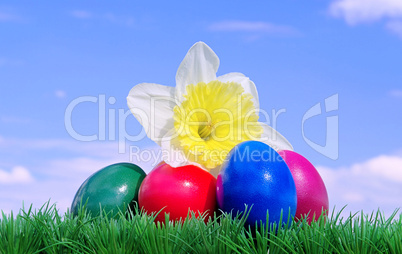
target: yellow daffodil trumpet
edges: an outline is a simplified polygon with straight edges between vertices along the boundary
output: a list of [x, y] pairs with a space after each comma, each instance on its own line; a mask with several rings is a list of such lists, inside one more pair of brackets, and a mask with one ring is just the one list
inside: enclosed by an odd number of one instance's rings
[[258, 140], [266, 143], [277, 150], [294, 150], [289, 142], [281, 135], [265, 123], [258, 122], [259, 106], [258, 94], [254, 83], [247, 77], [240, 73], [231, 73], [216, 77], [216, 73], [219, 66], [219, 60], [215, 53], [204, 42], [198, 42], [191, 47], [178, 69], [176, 76], [176, 87], [164, 86], [151, 83], [144, 83], [134, 86], [129, 93], [127, 99], [129, 108], [137, 119], [144, 127], [148, 137], [157, 143], [169, 155], [164, 158], [165, 162], [175, 167], [191, 164], [197, 165], [209, 171], [219, 168], [229, 151], [239, 143], [249, 140]]

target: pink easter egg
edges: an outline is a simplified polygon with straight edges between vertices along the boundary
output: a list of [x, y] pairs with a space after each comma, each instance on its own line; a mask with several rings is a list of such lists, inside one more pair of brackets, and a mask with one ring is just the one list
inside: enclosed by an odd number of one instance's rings
[[305, 158], [299, 154], [295, 152], [287, 150], [278, 151], [279, 154], [284, 160], [288, 166], [292, 174], [296, 186], [297, 198], [297, 206], [295, 218], [298, 220], [308, 214], [307, 220], [310, 224], [314, 217], [316, 221], [323, 211], [325, 212], [328, 210], [329, 206], [327, 190], [323, 181], [315, 167]]

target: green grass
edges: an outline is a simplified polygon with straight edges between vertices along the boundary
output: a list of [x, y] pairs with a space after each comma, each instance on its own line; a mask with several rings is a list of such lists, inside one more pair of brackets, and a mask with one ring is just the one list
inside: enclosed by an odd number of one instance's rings
[[387, 219], [379, 212], [368, 215], [361, 213], [342, 218], [337, 214], [333, 213], [327, 218], [323, 216], [309, 226], [305, 221], [293, 222], [278, 228], [272, 224], [270, 230], [267, 225], [258, 227], [253, 229], [244, 225], [247, 213], [233, 217], [229, 214], [217, 215], [206, 223], [202, 218], [196, 219], [187, 219], [180, 223], [165, 222], [164, 224], [154, 223], [154, 217], [145, 215], [137, 210], [133, 213], [126, 214], [120, 213], [114, 219], [104, 215], [96, 217], [92, 217], [86, 213], [84, 209], [75, 217], [68, 213], [60, 215], [55, 206], [48, 203], [36, 211], [22, 209], [18, 215], [6, 215], [2, 213], [0, 221], [0, 253], [152, 253], [267, 253], [268, 249], [270, 254], [275, 253], [402, 253], [402, 215], [397, 216], [397, 211]]

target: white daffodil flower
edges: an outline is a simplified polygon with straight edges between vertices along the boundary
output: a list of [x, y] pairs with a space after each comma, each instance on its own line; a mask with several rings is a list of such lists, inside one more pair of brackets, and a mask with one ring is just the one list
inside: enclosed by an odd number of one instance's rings
[[127, 98], [129, 108], [138, 121], [142, 124], [149, 138], [161, 146], [164, 157], [164, 161], [174, 167], [193, 164], [200, 166], [208, 171], [219, 168], [229, 151], [236, 145], [247, 140], [259, 140], [269, 145], [276, 150], [293, 150], [291, 144], [280, 134], [265, 123], [258, 122], [259, 106], [258, 94], [254, 83], [247, 77], [240, 73], [230, 73], [217, 77], [215, 76], [219, 66], [219, 59], [209, 46], [202, 42], [197, 42], [190, 49], [180, 65], [176, 75], [176, 87], [165, 86], [151, 83], [141, 83], [132, 88]]

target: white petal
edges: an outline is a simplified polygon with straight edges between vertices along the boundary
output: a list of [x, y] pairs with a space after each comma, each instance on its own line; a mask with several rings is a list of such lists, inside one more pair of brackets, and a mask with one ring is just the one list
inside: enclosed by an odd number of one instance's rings
[[131, 89], [127, 98], [128, 107], [136, 118], [144, 128], [148, 137], [159, 145], [160, 145], [162, 137], [172, 128], [174, 123], [173, 116], [173, 109], [175, 105], [174, 93], [175, 89], [172, 87], [149, 83], [142, 83], [135, 86]]
[[[161, 143], [162, 153], [162, 160], [168, 164], [173, 167], [178, 167], [188, 165], [194, 165], [208, 172], [208, 170], [200, 164], [196, 162], [190, 161], [186, 156], [186, 155], [182, 149], [180, 149], [180, 146], [175, 139], [177, 136], [176, 130], [173, 128], [167, 132], [163, 138]], [[216, 167], [209, 172], [216, 178], [219, 173], [221, 165]]]
[[285, 137], [284, 137], [278, 132], [274, 129], [266, 124], [262, 123], [260, 123], [263, 129], [263, 133], [261, 137], [260, 141], [265, 143], [277, 151], [282, 150], [289, 150], [293, 151], [293, 148], [291, 144], [287, 141]]
[[184, 100], [183, 96], [186, 92], [185, 86], [192, 84], [196, 84], [200, 82], [204, 82], [207, 83], [211, 81], [216, 79], [216, 73], [218, 69], [219, 65], [219, 59], [212, 49], [203, 42], [196, 42], [190, 49], [181, 63], [178, 69], [176, 76], [176, 97], [180, 102]]
[[174, 145], [173, 141], [177, 134], [176, 135], [176, 130], [173, 128], [166, 133], [161, 142], [161, 144], [163, 159], [166, 163], [173, 167], [178, 167], [186, 165], [190, 164], [189, 163], [183, 151], [176, 146]]
[[173, 167], [178, 167], [188, 165], [194, 165], [199, 167], [207, 171], [203, 166], [195, 162], [190, 161], [186, 156], [186, 155], [180, 147], [180, 146], [175, 139], [177, 136], [176, 130], [173, 128], [166, 133], [162, 140], [161, 145], [163, 156], [163, 160], [168, 164]]
[[256, 109], [259, 109], [259, 102], [258, 93], [255, 85], [253, 81], [252, 81], [241, 73], [232, 72], [234, 73], [229, 73], [218, 77], [217, 79], [222, 82], [234, 82], [240, 84], [241, 84], [245, 91], [245, 93], [250, 93], [253, 97], [253, 102]]

